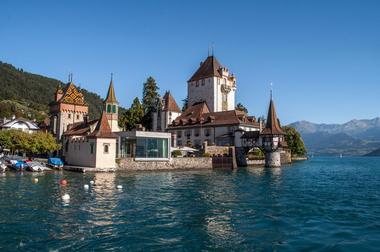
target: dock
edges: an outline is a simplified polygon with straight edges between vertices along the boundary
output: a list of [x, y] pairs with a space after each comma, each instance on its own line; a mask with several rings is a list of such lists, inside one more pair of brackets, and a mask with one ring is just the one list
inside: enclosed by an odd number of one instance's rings
[[85, 173], [90, 172], [115, 172], [116, 170], [116, 168], [97, 168], [91, 167], [73, 166], [68, 165], [63, 167], [63, 170], [75, 172]]

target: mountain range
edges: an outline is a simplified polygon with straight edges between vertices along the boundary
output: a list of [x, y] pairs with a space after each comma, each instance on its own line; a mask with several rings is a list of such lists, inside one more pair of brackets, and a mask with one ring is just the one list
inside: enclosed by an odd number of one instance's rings
[[[359, 120], [355, 119], [343, 124], [318, 124], [306, 121], [298, 121], [288, 125], [297, 129], [300, 133], [304, 141], [309, 153], [317, 155], [365, 155], [380, 148], [380, 117], [372, 119], [367, 119]], [[377, 155], [375, 151], [373, 155]]]

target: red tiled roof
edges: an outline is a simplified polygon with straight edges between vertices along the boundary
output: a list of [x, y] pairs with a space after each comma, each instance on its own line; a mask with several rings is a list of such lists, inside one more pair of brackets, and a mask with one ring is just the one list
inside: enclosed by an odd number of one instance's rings
[[80, 122], [72, 124], [69, 125], [69, 130], [65, 131], [64, 134], [66, 136], [71, 136], [75, 135], [78, 136], [82, 135], [85, 136], [91, 133], [91, 126], [92, 126], [98, 122], [98, 120], [91, 120], [93, 121], [84, 122]]
[[210, 77], [214, 77], [214, 76], [218, 77], [222, 77], [220, 72], [218, 71], [223, 67], [214, 56], [208, 56], [206, 60], [202, 63], [198, 69], [188, 81], [188, 82], [195, 81], [206, 78]]
[[268, 112], [266, 125], [261, 134], [266, 135], [283, 135], [285, 134], [280, 125], [280, 123], [276, 114], [275, 106], [273, 101], [271, 98]]
[[197, 103], [190, 107], [178, 117], [175, 120], [168, 128], [183, 127], [191, 127], [199, 125], [205, 126], [226, 125], [230, 125], [245, 124], [254, 126], [259, 127], [259, 124], [248, 119], [247, 115], [243, 111], [234, 110], [218, 112], [210, 112], [205, 102], [200, 102], [202, 103]]
[[87, 104], [84, 100], [84, 97], [82, 93], [78, 91], [79, 90], [75, 87], [74, 83], [70, 82], [71, 83], [68, 83], [64, 91], [62, 92], [64, 93], [60, 100], [59, 99], [58, 103], [65, 103], [79, 105], [87, 106]]
[[180, 113], [181, 111], [176, 102], [173, 96], [172, 96], [170, 92], [166, 92], [163, 98], [164, 104], [164, 111], [169, 111], [176, 112]]
[[105, 113], [103, 112], [94, 131], [88, 135], [90, 136], [88, 137], [103, 138], [117, 138], [118, 136], [112, 132], [112, 131], [109, 125], [108, 120]]

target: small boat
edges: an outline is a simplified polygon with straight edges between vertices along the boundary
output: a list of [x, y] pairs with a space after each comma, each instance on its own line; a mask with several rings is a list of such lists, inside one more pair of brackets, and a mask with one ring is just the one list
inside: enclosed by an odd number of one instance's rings
[[61, 159], [59, 158], [50, 158], [48, 159], [48, 163], [47, 165], [52, 168], [61, 170], [62, 168], [63, 170], [63, 163]]
[[50, 168], [46, 167], [46, 165], [44, 163], [32, 161], [31, 162], [27, 162], [27, 167], [25, 168], [29, 171], [35, 172], [39, 172], [44, 171], [51, 170]]
[[26, 166], [26, 165], [25, 161], [21, 160], [11, 160], [11, 163], [10, 168], [11, 168], [17, 171], [24, 171], [24, 170]]

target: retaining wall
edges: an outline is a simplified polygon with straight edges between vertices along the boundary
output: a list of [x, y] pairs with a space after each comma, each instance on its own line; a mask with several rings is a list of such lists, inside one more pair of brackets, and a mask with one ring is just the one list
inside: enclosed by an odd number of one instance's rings
[[118, 164], [117, 170], [122, 171], [127, 171], [148, 170], [173, 170], [196, 169], [213, 169], [213, 163], [211, 157], [201, 157], [197, 158], [187, 157], [182, 157], [180, 158], [173, 158], [169, 161], [136, 161], [132, 158], [124, 158], [116, 160]]

